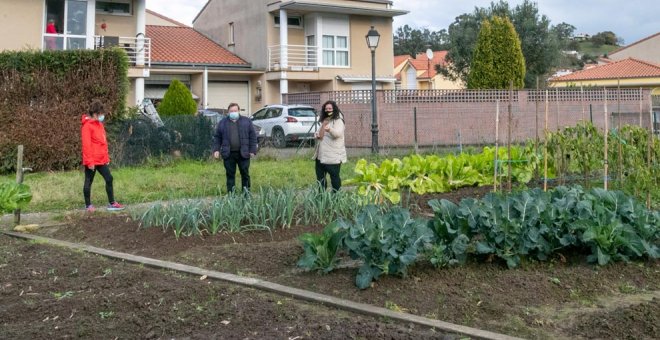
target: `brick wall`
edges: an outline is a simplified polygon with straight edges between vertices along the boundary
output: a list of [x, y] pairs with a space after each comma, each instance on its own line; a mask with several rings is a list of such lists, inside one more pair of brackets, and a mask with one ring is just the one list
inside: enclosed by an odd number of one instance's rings
[[[504, 90], [386, 90], [376, 92], [379, 135], [379, 145], [383, 147], [409, 147], [414, 145], [415, 132], [414, 115], [415, 109], [417, 118], [417, 140], [419, 146], [441, 146], [491, 144], [496, 141], [496, 115], [499, 105], [499, 142], [505, 142], [507, 138], [509, 104], [512, 112], [511, 135], [514, 142], [543, 137], [547, 117], [547, 127], [550, 132], [566, 126], [572, 126], [583, 120], [592, 120], [597, 127], [604, 129], [606, 110], [610, 128], [618, 126], [620, 117], [621, 124], [631, 124], [649, 127], [650, 117], [651, 95], [649, 89], [573, 89], [525, 90], [510, 91]], [[371, 90], [352, 91], [318, 92], [284, 95], [285, 103], [311, 105], [319, 109], [326, 100], [335, 100], [346, 118], [346, 146], [351, 147], [371, 147]]]

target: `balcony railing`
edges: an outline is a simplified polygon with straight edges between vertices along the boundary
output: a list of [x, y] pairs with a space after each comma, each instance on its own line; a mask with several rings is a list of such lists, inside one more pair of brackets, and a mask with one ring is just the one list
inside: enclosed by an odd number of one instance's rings
[[95, 36], [94, 49], [103, 48], [118, 47], [125, 50], [128, 56], [130, 64], [134, 66], [143, 66], [150, 67], [151, 55], [151, 42], [150, 38], [136, 37], [99, 36]]
[[287, 53], [286, 67], [283, 67], [282, 53], [281, 52], [282, 45], [273, 45], [268, 48], [268, 71], [275, 71], [283, 70], [292, 71], [318, 71], [317, 47], [309, 45], [285, 45]]

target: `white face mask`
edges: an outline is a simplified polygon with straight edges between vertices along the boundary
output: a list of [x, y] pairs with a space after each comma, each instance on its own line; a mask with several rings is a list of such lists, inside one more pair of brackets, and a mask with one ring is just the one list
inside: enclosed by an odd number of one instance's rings
[[233, 112], [229, 112], [229, 118], [232, 120], [238, 120], [239, 116], [239, 113], [236, 111], [231, 111]]
[[105, 118], [105, 115], [99, 115], [97, 119], [99, 122], [103, 122]]

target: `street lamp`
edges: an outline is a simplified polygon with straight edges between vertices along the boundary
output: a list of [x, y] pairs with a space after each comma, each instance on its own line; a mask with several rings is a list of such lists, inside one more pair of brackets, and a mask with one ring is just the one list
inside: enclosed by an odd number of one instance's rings
[[375, 51], [378, 46], [380, 36], [379, 34], [372, 25], [366, 36], [367, 45], [371, 51], [372, 75], [372, 93], [371, 97], [372, 105], [372, 123], [371, 127], [372, 135], [372, 153], [378, 153], [378, 126], [377, 121], [376, 98], [376, 82], [375, 59]]

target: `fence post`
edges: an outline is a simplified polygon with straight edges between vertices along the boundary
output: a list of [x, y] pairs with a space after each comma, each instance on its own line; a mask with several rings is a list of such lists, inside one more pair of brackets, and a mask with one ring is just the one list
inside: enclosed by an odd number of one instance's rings
[[605, 122], [604, 145], [604, 178], [603, 176], [604, 184], [604, 190], [608, 190], [608, 140], [609, 130], [608, 121], [609, 119], [608, 114], [607, 103], [608, 99], [607, 88], [603, 88], [604, 94], [604, 114]]
[[[18, 148], [17, 157], [16, 180], [17, 183], [20, 184], [23, 182], [23, 162], [24, 146], [19, 144]], [[21, 218], [20, 213], [20, 209], [16, 209], [14, 212], [14, 224], [19, 226]]]
[[499, 116], [500, 102], [498, 98], [496, 101], [496, 108], [495, 131], [495, 145], [494, 168], [494, 192], [497, 192], [497, 186], [498, 164], [498, 159], [499, 137]]
[[[654, 133], [653, 108], [652, 92], [649, 92], [649, 136], [647, 144], [647, 167], [650, 171], [652, 164], [651, 160], [652, 154], [652, 150], [655, 138]], [[651, 209], [651, 187], [649, 186], [647, 193], [647, 199], [646, 201], [647, 209]], [[660, 161], [659, 159], [655, 161]], [[655, 165], [658, 166], [658, 164]]]
[[417, 153], [418, 153], [418, 137], [417, 118], [417, 107], [414, 107], [413, 113], [414, 129], [414, 152]]
[[548, 95], [548, 91], [546, 88], [545, 95], [545, 107], [544, 130], [544, 135], [545, 133], [544, 142], [544, 192], [548, 191], [547, 190], [548, 168], [548, 122], [549, 106]]
[[509, 96], [508, 113], [508, 135], [507, 139], [508, 139], [507, 143], [508, 153], [508, 170], [507, 187], [509, 193], [512, 189], [512, 171], [511, 167], [512, 167], [511, 151], [512, 117], [512, 106], [513, 86], [513, 82], [514, 81], [510, 80]]

